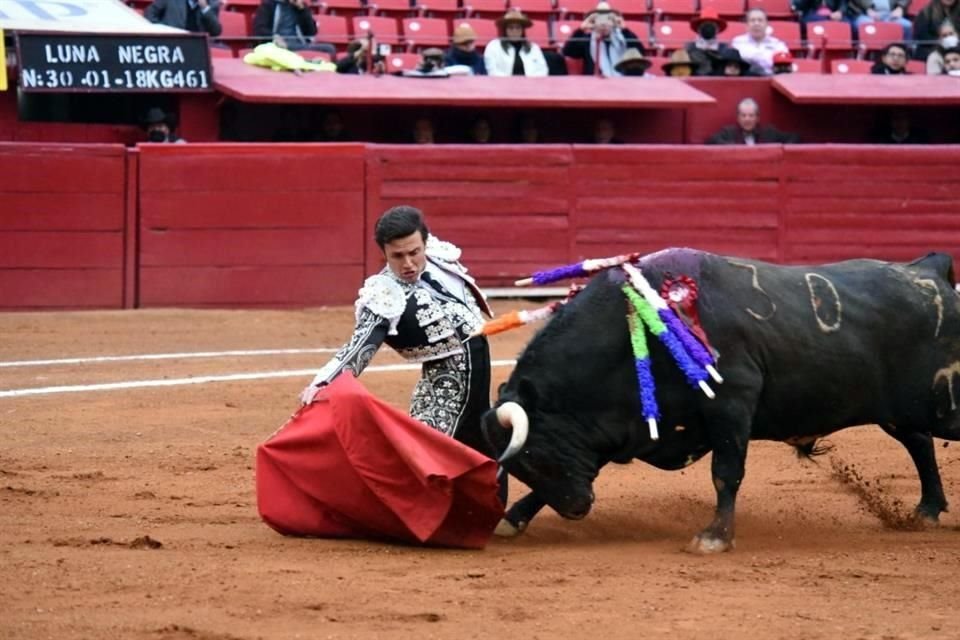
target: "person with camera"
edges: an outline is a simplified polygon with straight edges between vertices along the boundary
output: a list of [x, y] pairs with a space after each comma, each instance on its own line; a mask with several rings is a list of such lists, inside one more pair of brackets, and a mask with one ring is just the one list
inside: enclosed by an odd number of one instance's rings
[[313, 42], [318, 30], [308, 0], [262, 0], [254, 16], [253, 23], [253, 35], [265, 41], [273, 41], [277, 46], [294, 51], [304, 50], [319, 51], [329, 54], [332, 60], [336, 55], [336, 48], [330, 44]]
[[700, 15], [691, 19], [690, 26], [697, 34], [696, 40], [688, 43], [684, 47], [695, 66], [694, 75], [699, 76], [708, 76], [713, 74], [714, 68], [721, 58], [723, 53], [730, 46], [719, 41], [718, 35], [726, 29], [726, 21], [720, 18], [716, 9], [706, 8], [701, 11]]
[[[385, 54], [371, 49], [375, 46], [368, 37], [362, 37], [349, 42], [345, 55], [336, 63], [337, 73], [346, 74], [360, 74], [371, 73], [379, 75], [386, 72]], [[385, 45], [388, 49], [390, 45]]]
[[583, 75], [601, 74], [608, 77], [621, 75], [616, 66], [628, 49], [636, 49], [641, 53], [645, 53], [643, 45], [636, 34], [624, 26], [622, 15], [611, 7], [609, 3], [602, 0], [573, 33], [563, 46], [562, 52], [565, 57], [575, 58], [583, 61]]
[[484, 50], [484, 62], [489, 76], [519, 76], [542, 77], [548, 75], [548, 66], [542, 50], [537, 44], [527, 39], [524, 30], [532, 25], [532, 21], [518, 9], [510, 8], [505, 15], [496, 21], [501, 37], [488, 43]]

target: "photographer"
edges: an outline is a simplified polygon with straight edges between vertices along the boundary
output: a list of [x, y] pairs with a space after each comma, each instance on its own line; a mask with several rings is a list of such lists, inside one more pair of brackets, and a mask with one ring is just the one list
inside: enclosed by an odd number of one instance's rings
[[345, 55], [337, 63], [337, 73], [348, 74], [364, 74], [368, 72], [367, 64], [369, 56], [370, 72], [374, 74], [383, 74], [386, 69], [384, 56], [378, 53], [370, 53], [371, 42], [369, 38], [360, 38], [349, 42]]
[[726, 22], [720, 18], [716, 10], [708, 8], [701, 11], [699, 16], [691, 19], [690, 26], [697, 34], [696, 40], [686, 44], [684, 48], [687, 52], [695, 66], [694, 76], [708, 76], [713, 74], [714, 67], [722, 58], [723, 52], [731, 47], [719, 41], [718, 35], [726, 29]]
[[303, 50], [319, 51], [330, 54], [334, 59], [337, 51], [333, 45], [324, 43], [316, 43], [312, 40], [317, 33], [317, 27], [307, 0], [263, 0], [254, 15], [253, 24], [253, 35], [266, 41], [272, 40], [277, 46], [294, 51]]
[[616, 68], [617, 62], [622, 59], [628, 49], [637, 49], [640, 53], [644, 53], [644, 47], [635, 33], [624, 27], [622, 15], [616, 11], [606, 2], [599, 2], [594, 10], [585, 19], [581, 25], [564, 44], [562, 52], [565, 57], [575, 58], [583, 61], [583, 75], [592, 75], [599, 72], [608, 77], [622, 75]]
[[410, 77], [448, 77], [450, 74], [445, 70], [444, 51], [438, 48], [428, 48], [421, 52], [421, 60], [416, 70], [404, 71], [402, 75]]

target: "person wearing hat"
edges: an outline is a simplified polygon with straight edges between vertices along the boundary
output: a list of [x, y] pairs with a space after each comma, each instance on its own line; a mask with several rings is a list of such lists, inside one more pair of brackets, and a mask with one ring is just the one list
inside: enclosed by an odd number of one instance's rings
[[702, 10], [699, 16], [692, 18], [690, 22], [691, 29], [697, 33], [696, 39], [692, 42], [687, 43], [684, 47], [695, 65], [694, 75], [701, 76], [713, 75], [714, 64], [724, 50], [729, 49], [728, 45], [719, 41], [718, 35], [726, 29], [726, 21], [720, 18], [716, 9], [708, 7]]
[[548, 66], [541, 47], [525, 38], [525, 29], [532, 25], [531, 20], [518, 9], [512, 8], [496, 21], [500, 35], [499, 38], [488, 43], [484, 51], [484, 62], [489, 76], [521, 76], [540, 77], [548, 75]]
[[742, 59], [741, 55], [737, 49], [730, 47], [723, 50], [715, 61], [712, 75], [722, 77], [752, 76], [757, 74], [752, 73], [750, 63]]
[[760, 124], [759, 109], [758, 103], [753, 98], [744, 98], [737, 104], [737, 124], [723, 127], [706, 141], [707, 144], [728, 145], [752, 145], [770, 143], [786, 144], [799, 142], [798, 135], [791, 133], [781, 132], [774, 127]]
[[644, 76], [649, 77], [653, 75], [647, 72], [651, 65], [651, 61], [645, 57], [643, 53], [637, 48], [628, 48], [615, 67], [616, 72], [623, 76]]
[[474, 75], [487, 75], [483, 56], [478, 53], [476, 49], [477, 34], [469, 24], [461, 24], [454, 29], [451, 47], [447, 51], [444, 57], [446, 67], [461, 66], [468, 67]]
[[161, 143], [183, 143], [186, 141], [177, 136], [175, 132], [176, 126], [176, 119], [174, 115], [166, 112], [162, 109], [158, 107], [153, 107], [148, 110], [144, 118], [143, 127], [146, 132], [148, 142]]
[[685, 49], [679, 49], [671, 53], [669, 61], [663, 64], [662, 68], [666, 76], [675, 77], [687, 77], [693, 75], [696, 67], [689, 54]]
[[772, 65], [773, 73], [775, 74], [793, 73], [794, 69], [793, 65], [794, 61], [792, 54], [788, 51], [784, 52], [775, 53], [772, 59]]
[[731, 45], [738, 51], [743, 59], [750, 63], [758, 74], [769, 75], [773, 74], [773, 56], [777, 53], [788, 52], [788, 47], [784, 42], [768, 33], [768, 19], [766, 13], [761, 9], [751, 9], [746, 13], [747, 27], [747, 32], [733, 38]]
[[566, 57], [578, 59], [583, 62], [582, 71], [584, 75], [602, 74], [607, 77], [621, 75], [616, 69], [616, 64], [624, 55], [628, 49], [638, 49], [642, 55], [644, 51], [643, 45], [636, 34], [624, 26], [621, 14], [613, 9], [609, 3], [601, 0], [592, 12], [588, 14], [578, 29], [575, 30], [564, 44], [562, 54]]
[[401, 72], [403, 76], [424, 77], [449, 77], [450, 73], [445, 69], [444, 52], [441, 48], [432, 47], [423, 50], [421, 53], [421, 58], [420, 62], [415, 70], [409, 70]]

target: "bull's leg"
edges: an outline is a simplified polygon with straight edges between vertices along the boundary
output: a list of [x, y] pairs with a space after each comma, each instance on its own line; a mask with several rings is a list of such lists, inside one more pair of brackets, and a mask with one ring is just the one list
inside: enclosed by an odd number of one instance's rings
[[689, 552], [702, 554], [717, 553], [732, 550], [735, 545], [735, 530], [734, 523], [736, 496], [744, 475], [745, 462], [750, 425], [748, 413], [742, 411], [742, 417], [719, 419], [714, 418], [714, 433], [710, 436], [713, 446], [712, 477], [717, 496], [717, 505], [713, 521], [691, 541], [687, 548]]
[[496, 528], [494, 533], [499, 536], [506, 537], [514, 537], [520, 534], [526, 529], [530, 522], [547, 504], [534, 493], [530, 492], [514, 504], [507, 512]]
[[917, 516], [934, 523], [938, 522], [940, 513], [947, 511], [947, 504], [935, 455], [935, 450], [932, 437], [928, 434], [909, 430], [890, 425], [881, 425], [884, 431], [903, 444], [911, 457], [918, 472], [921, 484], [921, 499], [915, 510]]

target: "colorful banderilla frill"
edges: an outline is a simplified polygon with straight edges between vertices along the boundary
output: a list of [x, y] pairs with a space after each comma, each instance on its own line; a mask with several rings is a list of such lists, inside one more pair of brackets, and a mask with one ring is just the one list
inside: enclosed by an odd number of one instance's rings
[[[641, 405], [641, 412], [647, 422], [651, 439], [658, 440], [659, 436], [657, 422], [660, 416], [655, 394], [655, 385], [643, 325], [633, 305], [629, 303], [631, 310], [627, 317], [639, 388]], [[628, 289], [627, 285], [623, 286]]]
[[580, 285], [571, 285], [567, 295], [564, 299], [553, 302], [533, 310], [515, 310], [488, 321], [478, 330], [470, 336], [489, 336], [510, 330], [531, 323], [546, 319], [567, 303], [584, 288]]
[[580, 262], [534, 273], [531, 277], [515, 281], [515, 286], [526, 286], [533, 284], [541, 286], [566, 279], [587, 277], [602, 270], [638, 260], [641, 255], [640, 253], [630, 253], [606, 258], [594, 259], [587, 259]]
[[[691, 359], [704, 369], [715, 382], [722, 383], [723, 379], [715, 367], [715, 360], [690, 329], [667, 304], [665, 300], [654, 290], [639, 269], [630, 264], [624, 264], [622, 268], [635, 288], [639, 291], [647, 302], [655, 308], [660, 319], [669, 329], [671, 334], [682, 344], [684, 349]], [[711, 392], [704, 391], [711, 398]]]

